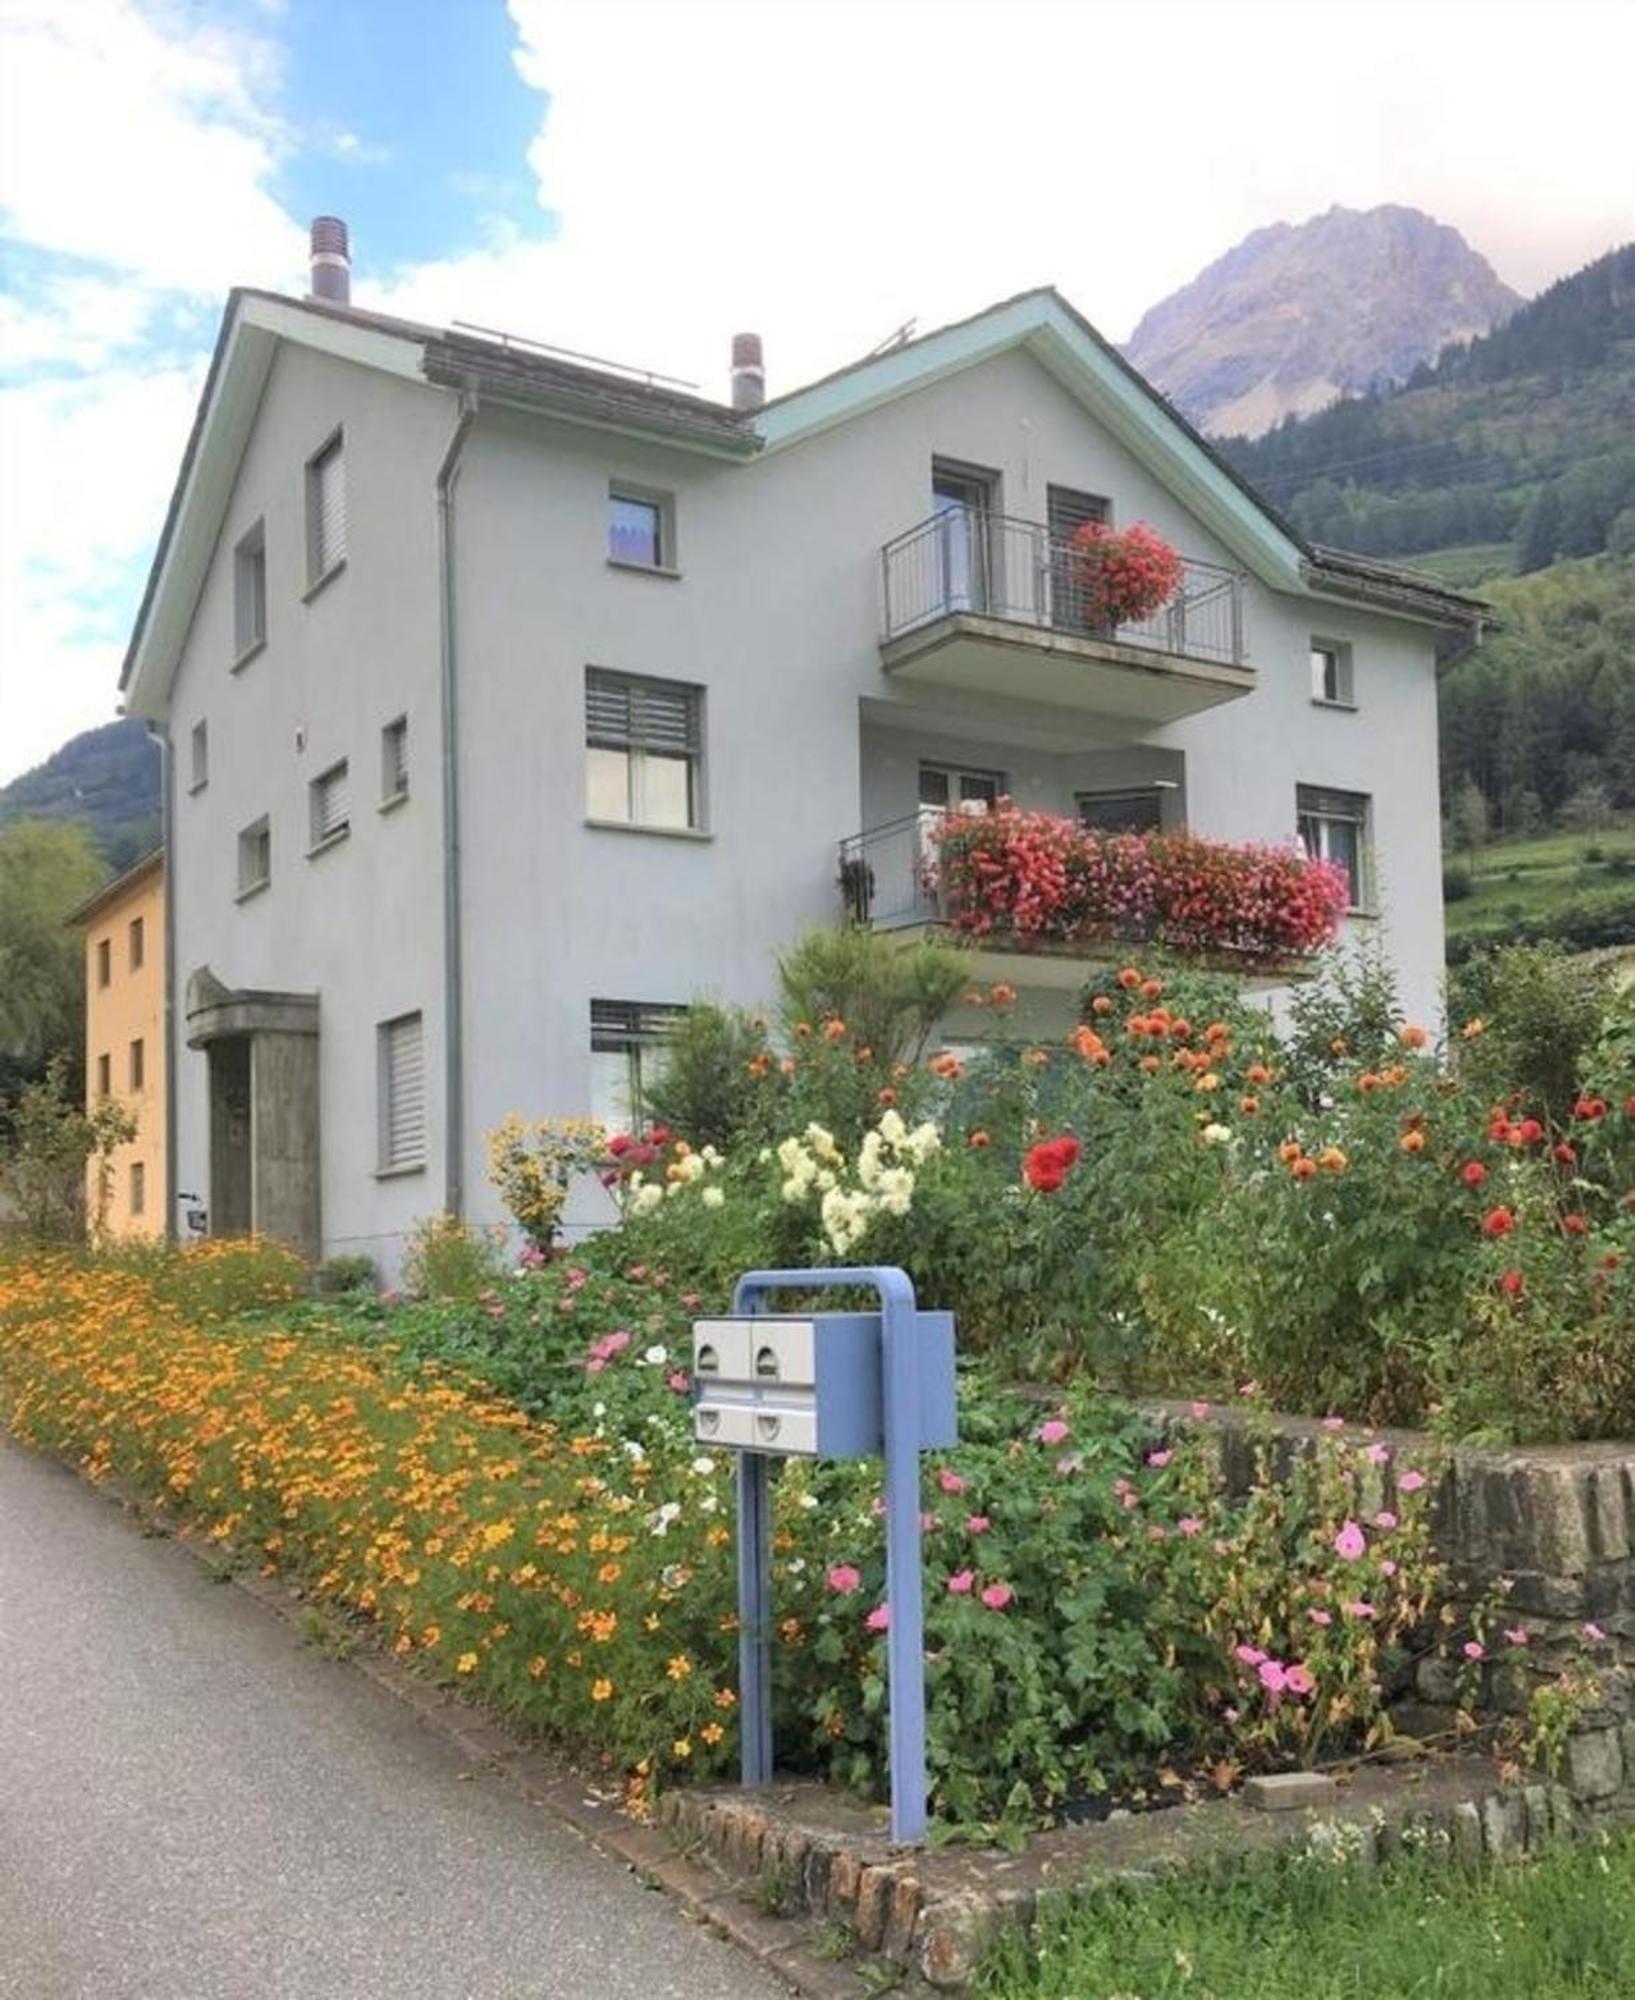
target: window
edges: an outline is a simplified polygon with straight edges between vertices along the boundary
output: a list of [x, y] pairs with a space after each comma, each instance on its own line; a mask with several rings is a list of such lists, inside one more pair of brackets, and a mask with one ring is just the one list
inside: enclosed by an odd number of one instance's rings
[[408, 796], [409, 778], [406, 717], [399, 717], [385, 726], [382, 731], [381, 748], [381, 803], [389, 805]]
[[264, 524], [258, 521], [238, 544], [234, 553], [234, 659], [241, 662], [266, 641], [266, 566]]
[[610, 488], [608, 526], [608, 559], [625, 566], [674, 570], [673, 502], [669, 496], [635, 489]]
[[145, 1045], [143, 1039], [137, 1038], [130, 1042], [128, 1064], [129, 1089], [132, 1094], [141, 1093], [145, 1088]]
[[133, 1162], [129, 1170], [129, 1211], [132, 1217], [141, 1217], [145, 1211], [145, 1165], [141, 1162]]
[[97, 1095], [105, 1099], [111, 1095], [111, 1053], [100, 1053], [97, 1059]]
[[379, 1171], [386, 1174], [424, 1168], [426, 1156], [426, 1118], [421, 1014], [413, 1013], [385, 1022], [378, 1029]]
[[1313, 638], [1310, 647], [1311, 697], [1314, 702], [1331, 705], [1350, 706], [1354, 704], [1354, 696], [1351, 647], [1345, 643]]
[[1370, 875], [1370, 801], [1365, 795], [1300, 785], [1297, 790], [1298, 835], [1310, 856], [1336, 862], [1345, 869], [1350, 883], [1350, 905], [1355, 912], [1368, 909], [1372, 890]]
[[349, 793], [347, 760], [341, 760], [318, 776], [309, 787], [311, 849], [315, 850], [340, 839], [349, 832]]
[[270, 880], [270, 821], [264, 816], [242, 830], [238, 836], [238, 893], [240, 897], [248, 896], [268, 884]]
[[998, 508], [999, 482], [997, 473], [934, 460], [932, 484], [934, 607], [938, 613], [989, 609], [995, 570], [993, 520]]
[[1085, 826], [1105, 833], [1147, 833], [1160, 831], [1162, 824], [1161, 791], [1156, 785], [1077, 794], [1077, 802], [1080, 821]]
[[702, 824], [702, 689], [677, 682], [651, 680], [591, 669], [586, 679], [587, 811], [593, 820], [667, 829], [698, 829]]
[[107, 988], [111, 982], [111, 939], [104, 938], [98, 941], [96, 948], [97, 982], [99, 988]]
[[918, 801], [921, 806], [946, 809], [994, 806], [1005, 791], [1005, 776], [998, 772], [963, 769], [930, 763], [920, 763], [918, 780]]
[[145, 960], [145, 922], [144, 917], [138, 916], [130, 920], [128, 935], [129, 965], [132, 972], [141, 970]]
[[1110, 500], [1097, 495], [1052, 485], [1047, 490], [1047, 514], [1050, 556], [1051, 623], [1057, 627], [1084, 632], [1089, 626], [1083, 581], [1070, 553], [1073, 531], [1088, 522], [1109, 522], [1112, 512]]
[[644, 1125], [643, 1106], [645, 1093], [663, 1069], [664, 1047], [673, 1024], [684, 1008], [671, 1004], [591, 1000], [591, 1115], [611, 1133], [640, 1131]]
[[344, 561], [346, 550], [347, 503], [342, 434], [338, 432], [309, 462], [307, 468], [308, 587], [320, 582]]
[[202, 790], [208, 783], [209, 772], [208, 725], [202, 720], [194, 724], [191, 733], [191, 765], [190, 788], [195, 792]]

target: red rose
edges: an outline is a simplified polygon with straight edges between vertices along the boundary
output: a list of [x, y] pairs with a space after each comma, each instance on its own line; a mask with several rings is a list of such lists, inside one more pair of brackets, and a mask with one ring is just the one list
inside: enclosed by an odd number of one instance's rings
[[1466, 1163], [1461, 1171], [1461, 1177], [1465, 1185], [1473, 1189], [1481, 1186], [1487, 1178], [1487, 1169], [1480, 1161], [1472, 1160]]
[[1513, 1298], [1518, 1297], [1523, 1293], [1525, 1286], [1524, 1276], [1519, 1270], [1509, 1269], [1504, 1272], [1499, 1281], [1501, 1290], [1508, 1296]]
[[1514, 1227], [1515, 1219], [1511, 1210], [1503, 1206], [1498, 1206], [1489, 1211], [1483, 1218], [1481, 1225], [1482, 1233], [1491, 1238], [1499, 1238], [1509, 1234]]

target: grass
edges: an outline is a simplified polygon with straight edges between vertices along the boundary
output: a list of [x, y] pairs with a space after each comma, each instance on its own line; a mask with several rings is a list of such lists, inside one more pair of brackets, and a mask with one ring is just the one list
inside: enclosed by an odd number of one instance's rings
[[1452, 588], [1473, 589], [1496, 577], [1513, 575], [1515, 552], [1513, 543], [1507, 542], [1462, 545], [1390, 559], [1438, 576]]
[[[1629, 907], [1635, 937], [1635, 827], [1624, 825], [1593, 833], [1552, 832], [1533, 837], [1498, 841], [1479, 850], [1474, 860], [1472, 893], [1445, 906], [1449, 936], [1476, 935], [1499, 937], [1519, 923], [1535, 923], [1558, 914], [1567, 906], [1584, 909]], [[1449, 854], [1447, 864], [1450, 875], [1466, 871], [1465, 856]]]
[[976, 1989], [984, 2000], [1562, 2000], [1581, 1994], [1608, 2000], [1635, 1992], [1635, 1837], [1556, 1849], [1539, 1860], [1474, 1876], [1436, 1855], [1408, 1856], [1373, 1874], [1312, 1856], [1250, 1862], [1224, 1881], [1178, 1880], [1149, 1889], [1113, 1891], [1054, 1920], [1026, 1945], [1012, 1938], [1001, 1947]]

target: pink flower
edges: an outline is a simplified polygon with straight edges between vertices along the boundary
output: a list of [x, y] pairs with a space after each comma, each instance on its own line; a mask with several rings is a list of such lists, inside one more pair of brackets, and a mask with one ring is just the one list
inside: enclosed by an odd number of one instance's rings
[[950, 1575], [947, 1581], [947, 1589], [952, 1595], [967, 1595], [972, 1591], [974, 1583], [974, 1572], [968, 1568]]
[[1316, 1682], [1315, 1678], [1304, 1664], [1296, 1663], [1286, 1669], [1284, 1676], [1284, 1691], [1299, 1696], [1307, 1696], [1315, 1690]]
[[670, 1373], [667, 1378], [667, 1385], [671, 1391], [679, 1395], [686, 1395], [690, 1389], [690, 1377], [683, 1371], [678, 1370]]
[[1042, 1424], [1037, 1433], [1038, 1440], [1047, 1446], [1053, 1446], [1063, 1441], [1069, 1434], [1069, 1426], [1063, 1419], [1052, 1418]]
[[850, 1595], [860, 1588], [862, 1580], [860, 1570], [850, 1565], [843, 1564], [832, 1566], [827, 1573], [826, 1580], [830, 1590], [839, 1595]]
[[1362, 1530], [1354, 1520], [1347, 1519], [1334, 1537], [1332, 1545], [1336, 1553], [1348, 1561], [1358, 1559], [1366, 1550], [1366, 1540]]
[[1198, 1517], [1187, 1516], [1180, 1519], [1177, 1524], [1177, 1532], [1184, 1537], [1192, 1537], [1199, 1533], [1204, 1524]]
[[1237, 1392], [1240, 1397], [1249, 1398], [1257, 1394], [1259, 1387], [1258, 1381], [1250, 1380], [1238, 1385]]
[[1195, 1400], [1189, 1406], [1189, 1413], [1193, 1420], [1202, 1421], [1208, 1416], [1211, 1406], [1206, 1400]]
[[1003, 1582], [997, 1582], [985, 1587], [981, 1593], [981, 1601], [989, 1610], [1002, 1611], [1014, 1600], [1014, 1592], [1011, 1586]]
[[932, 1532], [938, 1524], [938, 1518], [934, 1513], [922, 1511], [919, 1516], [919, 1527], [922, 1534]]
[[1272, 1693], [1280, 1693], [1284, 1690], [1286, 1679], [1286, 1670], [1283, 1664], [1277, 1660], [1268, 1658], [1258, 1662], [1257, 1671], [1259, 1680], [1263, 1688]]
[[1410, 1493], [1420, 1490], [1426, 1483], [1425, 1475], [1417, 1471], [1410, 1470], [1403, 1473], [1397, 1481], [1401, 1492]]
[[1268, 1657], [1263, 1651], [1246, 1643], [1240, 1643], [1234, 1649], [1234, 1657], [1245, 1665], [1258, 1666]]
[[1169, 1449], [1153, 1451], [1147, 1454], [1146, 1461], [1147, 1465], [1155, 1469], [1162, 1469], [1170, 1462], [1173, 1454]]
[[1394, 1577], [1398, 1572], [1398, 1566], [1395, 1561], [1387, 1559], [1380, 1564], [1381, 1573], [1387, 1578]]
[[938, 1485], [945, 1494], [956, 1495], [965, 1491], [966, 1481], [961, 1475], [949, 1468], [942, 1468], [937, 1475]]
[[1518, 1647], [1526, 1647], [1530, 1640], [1530, 1635], [1526, 1628], [1514, 1627], [1504, 1629], [1504, 1638], [1512, 1645]]
[[1607, 1634], [1600, 1626], [1592, 1621], [1586, 1621], [1582, 1627], [1583, 1635], [1593, 1642], [1602, 1642], [1606, 1640]]
[[1235, 1724], [1239, 1718], [1240, 1712], [1235, 1706], [1227, 1706], [1222, 1711], [1223, 1717], [1228, 1724]]
[[1373, 1465], [1385, 1465], [1389, 1460], [1391, 1455], [1389, 1447], [1383, 1443], [1377, 1442], [1367, 1446], [1366, 1456]]
[[1372, 1619], [1375, 1615], [1375, 1608], [1373, 1604], [1365, 1600], [1356, 1600], [1343, 1607], [1348, 1616], [1362, 1620]]
[[1462, 1648], [1463, 1656], [1472, 1661], [1478, 1661], [1485, 1657], [1485, 1648], [1480, 1642], [1473, 1639], [1465, 1642]]
[[1321, 1609], [1313, 1609], [1310, 1614], [1312, 1622], [1321, 1627], [1329, 1627], [1333, 1621], [1331, 1612]]
[[1389, 1510], [1381, 1510], [1375, 1517], [1376, 1525], [1383, 1530], [1389, 1531], [1396, 1528], [1399, 1524], [1397, 1515]]
[[973, 1535], [980, 1535], [988, 1532], [991, 1526], [991, 1518], [984, 1514], [973, 1514], [967, 1518], [965, 1525], [967, 1532]]
[[865, 1621], [866, 1629], [874, 1633], [883, 1633], [888, 1630], [890, 1619], [889, 1605], [882, 1603], [871, 1610]]
[[1344, 1429], [1346, 1420], [1342, 1416], [1335, 1414], [1330, 1414], [1321, 1420], [1323, 1429], [1335, 1431]]

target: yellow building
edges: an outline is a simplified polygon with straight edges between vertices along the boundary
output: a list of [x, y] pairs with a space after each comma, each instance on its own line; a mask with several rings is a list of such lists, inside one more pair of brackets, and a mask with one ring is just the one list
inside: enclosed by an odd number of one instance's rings
[[[167, 1224], [164, 913], [165, 884], [163, 851], [154, 851], [103, 888], [74, 914], [84, 928], [86, 959], [86, 1069], [89, 1104], [111, 1095], [125, 1102], [137, 1122], [135, 1141], [115, 1149], [102, 1227], [114, 1235], [163, 1236]], [[87, 1216], [94, 1230], [100, 1221], [96, 1162], [88, 1171]]]

